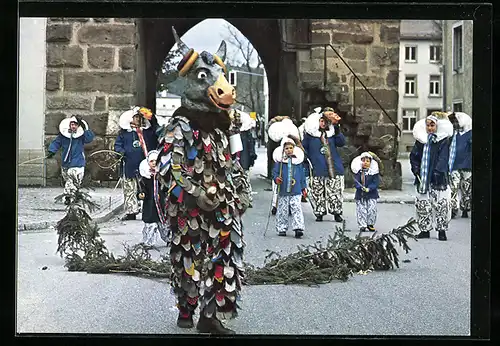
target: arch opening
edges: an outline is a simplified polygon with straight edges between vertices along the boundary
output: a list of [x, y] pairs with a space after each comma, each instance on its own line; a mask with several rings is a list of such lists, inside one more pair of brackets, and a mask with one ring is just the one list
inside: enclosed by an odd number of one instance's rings
[[[295, 55], [282, 50], [282, 36], [279, 19], [225, 19], [247, 39], [258, 53], [266, 72], [268, 84], [268, 108], [266, 120], [277, 115], [287, 115], [297, 119], [298, 109], [294, 102], [298, 99], [296, 62]], [[202, 19], [140, 19], [137, 24], [138, 29], [137, 68], [137, 102], [143, 104], [156, 111], [157, 80], [164, 60], [175, 43], [171, 28], [175, 27], [179, 37], [183, 37], [188, 31], [204, 20]], [[267, 175], [271, 173], [272, 161], [271, 154], [276, 144], [268, 140], [268, 164]]]

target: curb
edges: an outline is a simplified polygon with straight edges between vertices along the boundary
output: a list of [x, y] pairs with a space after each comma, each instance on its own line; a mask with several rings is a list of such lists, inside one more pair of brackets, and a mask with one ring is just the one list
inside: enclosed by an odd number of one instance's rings
[[[398, 200], [386, 199], [378, 199], [377, 203], [380, 204], [406, 204], [413, 205], [415, 204], [415, 200], [413, 199], [402, 199]], [[353, 198], [344, 198], [344, 202], [349, 202], [354, 203], [357, 201]]]
[[[57, 225], [58, 221], [54, 221], [50, 222], [38, 222], [26, 224], [18, 224], [18, 232], [33, 231], [45, 229], [48, 229]], [[116, 207], [102, 216], [93, 218], [92, 221], [98, 224], [106, 222], [110, 220], [113, 216], [117, 214], [123, 209], [124, 203], [122, 202]]]
[[116, 207], [112, 210], [106, 214], [100, 217], [93, 219], [94, 222], [99, 224], [102, 223], [109, 221], [114, 216], [123, 210], [124, 206], [124, 203], [122, 203]]

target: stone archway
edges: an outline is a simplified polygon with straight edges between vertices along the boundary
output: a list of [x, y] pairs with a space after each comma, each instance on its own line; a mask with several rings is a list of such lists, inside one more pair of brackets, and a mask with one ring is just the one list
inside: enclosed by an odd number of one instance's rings
[[[269, 87], [269, 119], [279, 114], [288, 115], [295, 118], [298, 108], [295, 104], [297, 97], [297, 80], [296, 55], [283, 51], [281, 41], [282, 36], [279, 20], [265, 19], [260, 20], [236, 19], [225, 19], [240, 31], [252, 44], [261, 58], [266, 70]], [[137, 64], [136, 78], [137, 82], [137, 102], [155, 110], [156, 87], [157, 77], [163, 61], [168, 53], [175, 43], [171, 28], [175, 27], [180, 37], [204, 19], [138, 19], [137, 24], [138, 29]], [[268, 160], [268, 166], [272, 165], [272, 160]], [[269, 149], [268, 156], [273, 152]]]
[[[175, 43], [170, 27], [174, 26], [180, 37], [203, 19], [139, 19], [138, 24], [138, 37], [137, 96], [137, 101], [153, 109], [155, 108], [155, 102], [156, 82], [159, 70], [165, 57]], [[290, 102], [279, 102], [288, 96], [285, 88], [279, 87], [288, 83], [280, 83], [281, 71], [285, 66], [279, 62], [283, 55], [280, 38], [281, 37], [278, 20], [262, 20], [226, 19], [246, 36], [258, 52], [267, 71], [270, 97], [269, 112], [270, 116], [278, 114], [290, 114], [293, 106]], [[287, 70], [295, 70], [295, 60], [293, 66]]]

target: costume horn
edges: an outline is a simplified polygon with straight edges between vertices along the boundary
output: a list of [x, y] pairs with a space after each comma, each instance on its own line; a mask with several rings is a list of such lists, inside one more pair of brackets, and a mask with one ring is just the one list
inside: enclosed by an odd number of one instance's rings
[[182, 55], [186, 55], [190, 50], [190, 48], [183, 42], [182, 42], [177, 33], [174, 27], [172, 25], [172, 29], [173, 35], [177, 44], [178, 48]]

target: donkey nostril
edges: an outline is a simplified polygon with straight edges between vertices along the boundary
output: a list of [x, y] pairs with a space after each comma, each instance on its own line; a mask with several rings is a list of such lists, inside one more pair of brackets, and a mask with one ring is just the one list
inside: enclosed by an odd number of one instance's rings
[[224, 94], [223, 90], [219, 88], [217, 90], [218, 95], [220, 96]]

